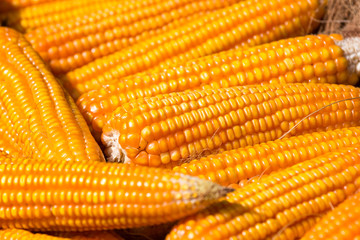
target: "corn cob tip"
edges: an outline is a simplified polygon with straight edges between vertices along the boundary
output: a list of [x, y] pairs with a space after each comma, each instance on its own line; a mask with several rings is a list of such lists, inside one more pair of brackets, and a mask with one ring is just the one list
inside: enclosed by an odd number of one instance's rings
[[359, 75], [360, 77], [360, 37], [356, 36], [350, 36], [352, 37], [348, 37], [341, 40], [336, 41], [336, 44], [344, 51], [344, 55], [345, 57], [348, 61], [348, 70], [352, 73], [356, 73], [358, 77]]
[[216, 200], [226, 196], [227, 194], [232, 192], [236, 190], [235, 189], [230, 187], [225, 187], [215, 183], [211, 181], [205, 180], [207, 182], [202, 185], [202, 189], [200, 189], [200, 193], [203, 192], [206, 200]]
[[235, 189], [229, 186], [226, 187], [224, 187], [223, 190], [225, 193], [226, 191], [225, 196], [227, 194], [235, 191]]
[[185, 182], [194, 182], [194, 189], [191, 190], [196, 193], [197, 193], [197, 198], [202, 199], [199, 201], [208, 202], [214, 200], [216, 200], [226, 196], [229, 193], [234, 192], [232, 191], [236, 190], [230, 187], [225, 187], [214, 182], [196, 177], [191, 176], [180, 173], [177, 173], [181, 175], [181, 179], [187, 180], [183, 183], [185, 184]]

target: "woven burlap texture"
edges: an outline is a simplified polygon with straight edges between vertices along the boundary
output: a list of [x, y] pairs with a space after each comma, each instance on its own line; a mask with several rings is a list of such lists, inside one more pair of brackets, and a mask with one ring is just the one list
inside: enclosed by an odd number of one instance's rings
[[322, 19], [319, 31], [321, 33], [327, 34], [336, 33], [349, 33], [356, 32], [360, 33], [360, 0], [328, 0], [328, 4], [326, 14], [323, 21]]

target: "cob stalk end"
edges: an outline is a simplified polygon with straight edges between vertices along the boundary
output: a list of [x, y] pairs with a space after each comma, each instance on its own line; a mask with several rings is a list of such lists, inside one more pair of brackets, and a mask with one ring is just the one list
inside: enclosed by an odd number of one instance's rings
[[129, 163], [130, 159], [126, 156], [125, 152], [121, 147], [118, 141], [120, 135], [119, 131], [115, 130], [113, 130], [108, 132], [102, 136], [102, 141], [105, 147], [105, 151], [106, 160], [109, 162], [125, 163]]
[[225, 187], [208, 180], [203, 179], [196, 177], [190, 176], [180, 173], [178, 174], [180, 174], [182, 178], [180, 179], [185, 179], [184, 184], [189, 181], [189, 182], [194, 181], [198, 182], [198, 184], [194, 184], [195, 188], [195, 189], [192, 190], [197, 193], [197, 198], [202, 200], [201, 201], [207, 202], [216, 200], [226, 196], [229, 193], [234, 192], [232, 191], [236, 190], [230, 187]]
[[357, 76], [360, 76], [360, 37], [356, 36], [351, 36], [353, 37], [348, 37], [342, 40], [336, 41], [336, 44], [344, 51], [344, 55], [347, 60], [349, 64], [348, 66], [348, 70], [352, 73], [356, 73]]

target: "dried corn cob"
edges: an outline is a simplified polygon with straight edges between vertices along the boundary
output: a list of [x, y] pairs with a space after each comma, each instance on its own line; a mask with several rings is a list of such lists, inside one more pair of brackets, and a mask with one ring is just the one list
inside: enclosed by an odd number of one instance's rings
[[1, 198], [0, 205], [0, 228], [19, 228], [40, 231], [77, 231], [100, 230], [137, 227], [158, 224], [173, 221], [195, 212], [211, 203], [231, 190], [220, 186], [212, 182], [172, 172], [168, 170], [118, 164], [95, 162], [84, 162], [69, 161], [65, 162], [12, 158], [2, 158], [0, 163], [1, 183], [0, 194]]
[[[67, 73], [61, 78], [65, 86], [75, 99], [81, 94], [97, 88], [109, 81], [151, 69], [161, 68], [217, 52], [229, 49], [237, 44], [241, 44], [245, 47], [257, 45], [283, 38], [305, 34], [313, 28], [309, 27], [310, 19], [319, 17], [322, 13], [320, 4], [321, 0], [296, 0], [290, 2], [286, 0], [248, 0], [217, 11], [180, 27], [138, 43], [108, 56], [96, 60], [82, 67]], [[64, 65], [72, 65], [65, 62]]]
[[355, 239], [355, 237], [360, 237], [360, 210], [359, 206], [360, 200], [360, 191], [345, 201], [322, 218], [320, 222], [311, 229], [302, 239], [314, 239], [318, 240], [329, 239]]
[[298, 239], [302, 236], [314, 226], [321, 218], [321, 214], [318, 214], [320, 215], [308, 217], [303, 220], [296, 222], [292, 223], [291, 226], [285, 226], [281, 229], [278, 232], [278, 233], [271, 237], [267, 238], [267, 240], [281, 240]]
[[[81, 16], [77, 18], [74, 22], [67, 21], [65, 25], [61, 22], [47, 25], [36, 29], [27, 35], [39, 34], [52, 35], [64, 31], [64, 32], [69, 30], [75, 28], [83, 26], [90, 25], [103, 20], [113, 15], [117, 14], [121, 14], [125, 12], [134, 11], [153, 6], [162, 2], [164, 0], [146, 0], [140, 1], [124, 0], [118, 1], [120, 0], [113, 0], [119, 3], [109, 9], [107, 8], [102, 8], [95, 12], [90, 11], [89, 15]], [[98, 0], [100, 4], [103, 0]], [[136, 15], [131, 18], [136, 18]], [[46, 12], [48, 10], [42, 10]]]
[[53, 30], [62, 30], [55, 24], [62, 24], [72, 18], [72, 24], [87, 23], [95, 19], [99, 19], [99, 17], [105, 17], [112, 13], [113, 10], [119, 11], [124, 8], [122, 1], [116, 0], [109, 0], [105, 1], [97, 0], [79, 0], [75, 1], [62, 0], [58, 1], [54, 1], [47, 3], [27, 7], [1, 13], [0, 18], [4, 21], [6, 25], [19, 31], [24, 32], [29, 31], [33, 29], [52, 24]]
[[[137, 42], [150, 38], [152, 36], [158, 35], [165, 32], [177, 27], [181, 26], [197, 18], [200, 18], [212, 11], [208, 10], [209, 11], [202, 11], [198, 12], [186, 17], [179, 18], [161, 27], [142, 32], [141, 34], [126, 38], [123, 38], [113, 41], [117, 48], [120, 48], [132, 45]], [[49, 25], [52, 27], [48, 29], [46, 27], [46, 32], [42, 32], [45, 28], [36, 29], [33, 31], [28, 33], [26, 36], [31, 40], [32, 36], [29, 35], [35, 35], [40, 34], [45, 36], [50, 35], [57, 34], [57, 32], [62, 31], [61, 29], [66, 27], [66, 29], [71, 28], [77, 28], [79, 21], [75, 21], [74, 23], [70, 23], [67, 25]], [[99, 14], [94, 14], [96, 15], [90, 18], [91, 19], [85, 18], [87, 19], [81, 19], [81, 25], [86, 25], [82, 23], [87, 21], [84, 20], [90, 20], [93, 18], [99, 18]], [[42, 57], [46, 58], [47, 53], [44, 53]], [[84, 58], [83, 61], [91, 61], [88, 59]], [[109, 49], [109, 51], [115, 51], [113, 47], [113, 49]], [[97, 54], [105, 54], [104, 52], [100, 52]], [[55, 30], [60, 27], [59, 31]], [[98, 20], [92, 22], [98, 22]], [[81, 54], [85, 56], [87, 54]], [[104, 15], [108, 13], [103, 13]], [[54, 33], [50, 33], [54, 31]], [[108, 44], [111, 45], [112, 43]], [[94, 50], [91, 51], [94, 52]], [[122, 8], [123, 9], [126, 7]], [[60, 44], [62, 43], [57, 43]]]
[[17, 155], [47, 159], [70, 160], [85, 160], [98, 161], [104, 159], [101, 151], [91, 134], [84, 120], [71, 97], [63, 89], [22, 35], [8, 28], [0, 28], [0, 71], [0, 120], [0, 139], [1, 145], [0, 150]]
[[[346, 44], [341, 41], [334, 42], [329, 36], [319, 35], [282, 40], [246, 50], [228, 51], [189, 61], [180, 65], [155, 72], [150, 72], [127, 77], [118, 81], [114, 81], [96, 90], [84, 94], [78, 99], [77, 104], [96, 138], [99, 139], [103, 126], [113, 111], [122, 104], [136, 98], [149, 97], [159, 94], [182, 91], [191, 89], [228, 87], [246, 85], [269, 83], [280, 83], [303, 82], [356, 84], [360, 70], [356, 71], [356, 62], [345, 60], [354, 54], [355, 47], [359, 45], [356, 41], [351, 41]], [[344, 52], [338, 45], [343, 46]]]
[[7, 229], [5, 230], [0, 230], [0, 239], [9, 240], [119, 240], [123, 239], [119, 236], [106, 232], [100, 232], [78, 233], [74, 233], [70, 232], [68, 233], [64, 233], [65, 238], [61, 237], [57, 237], [44, 234], [36, 233], [36, 234], [29, 232], [25, 230], [15, 229]]
[[153, 36], [159, 35], [166, 32], [178, 27], [183, 26], [189, 22], [203, 17], [212, 12], [217, 11], [215, 10], [208, 10], [204, 11], [199, 11], [188, 16], [178, 18], [171, 22], [161, 27], [141, 32], [142, 33], [133, 37], [123, 38], [120, 40], [123, 47], [119, 49], [121, 49], [130, 46], [138, 42], [143, 41], [152, 37]]
[[[102, 140], [106, 148], [105, 152], [111, 161], [117, 161], [142, 165], [171, 167], [171, 165], [181, 164], [181, 160], [186, 160], [198, 158], [221, 151], [243, 147], [277, 139], [297, 124], [300, 124], [286, 136], [303, 134], [309, 132], [329, 130], [336, 128], [355, 126], [360, 125], [360, 100], [352, 100], [339, 102], [318, 112], [314, 112], [334, 102], [360, 96], [360, 89], [350, 86], [326, 84], [311, 84], [276, 84], [248, 86], [162, 94], [152, 98], [139, 99], [123, 105], [117, 109], [103, 129]], [[300, 121], [311, 113], [314, 115]]]
[[[226, 7], [241, 0], [230, 0], [226, 1], [218, 0], [203, 0], [199, 1], [189, 0], [184, 0], [180, 1], [174, 0], [166, 0], [155, 5], [127, 12], [120, 12], [102, 19], [93, 23], [69, 29], [49, 35], [47, 31], [38, 30], [27, 35], [27, 39], [31, 42], [34, 48], [38, 51], [45, 61], [49, 63], [52, 70], [55, 74], [65, 73], [85, 65], [94, 60], [111, 54], [135, 43], [133, 38], [144, 32], [154, 29], [158, 29], [166, 25], [179, 18], [185, 18], [199, 12], [210, 11]], [[67, 21], [71, 22], [74, 20], [70, 19]], [[61, 24], [66, 26], [66, 22]], [[144, 37], [139, 39], [145, 40]]]
[[0, 3], [0, 12], [4, 12], [8, 11], [12, 9], [16, 9], [23, 8], [29, 6], [55, 1], [56, 0], [1, 0]]
[[285, 168], [310, 159], [316, 157], [323, 155], [329, 152], [336, 151], [340, 148], [347, 147], [360, 143], [360, 126], [353, 128], [347, 128], [324, 132], [318, 132], [260, 144], [253, 147], [240, 148], [230, 151], [226, 151], [216, 155], [210, 155], [206, 157], [186, 163], [172, 169], [175, 171], [213, 181], [222, 185], [226, 186], [230, 184], [254, 178], [261, 178], [263, 174], [267, 174], [273, 171]]
[[[167, 237], [167, 240], [184, 239], [247, 239], [263, 239], [274, 237], [285, 228], [291, 228], [292, 224], [300, 222], [310, 217], [317, 217], [343, 201], [360, 187], [360, 143], [356, 146], [342, 149], [311, 160], [306, 161], [278, 172], [255, 184], [250, 184], [227, 195], [227, 202], [218, 203], [187, 219], [176, 226]], [[289, 239], [299, 234], [287, 232]]]
[[70, 238], [63, 238], [51, 236], [43, 234], [34, 234], [30, 232], [24, 230], [18, 229], [7, 229], [5, 230], [0, 230], [0, 239], [9, 240], [70, 240]]

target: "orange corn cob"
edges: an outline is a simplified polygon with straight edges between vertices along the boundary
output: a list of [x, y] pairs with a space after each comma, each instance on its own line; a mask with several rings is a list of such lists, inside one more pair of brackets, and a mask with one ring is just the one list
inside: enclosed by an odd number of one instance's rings
[[55, 1], [56, 0], [1, 0], [0, 3], [0, 12], [4, 12], [8, 11], [12, 9], [16, 9], [23, 8], [29, 6]]
[[[251, 146], [223, 152], [219, 154], [207, 156], [198, 160], [194, 160], [189, 163], [185, 163], [173, 169], [175, 171], [213, 181], [225, 186], [243, 181], [260, 178], [265, 174], [297, 164], [315, 157], [323, 155], [329, 152], [336, 151], [340, 148], [347, 147], [360, 143], [360, 127], [355, 127], [323, 132], [316, 132], [309, 134], [263, 143], [259, 145]], [[243, 182], [241, 185], [247, 184]]]
[[69, 233], [63, 234], [65, 238], [61, 237], [57, 237], [44, 234], [36, 233], [36, 234], [29, 232], [25, 230], [15, 229], [7, 229], [5, 230], [0, 230], [0, 239], [9, 240], [121, 240], [123, 239], [119, 236], [114, 235], [110, 233], [104, 232], [99, 232], [79, 233]]
[[355, 41], [350, 41], [351, 45], [343, 51], [337, 44], [344, 46], [343, 41], [333, 41], [329, 36], [318, 35], [282, 40], [245, 50], [232, 50], [189, 61], [183, 64], [154, 72], [126, 77], [118, 81], [113, 81], [93, 91], [84, 94], [78, 99], [77, 104], [96, 138], [99, 139], [103, 126], [113, 111], [122, 104], [126, 103], [133, 99], [155, 96], [159, 94], [195, 89], [227, 87], [246, 85], [270, 83], [281, 83], [303, 82], [326, 83], [356, 84], [358, 80], [357, 74], [360, 74], [360, 70], [356, 72], [356, 62], [345, 60], [354, 54], [354, 46], [357, 46]]
[[[197, 91], [192, 91], [164, 94], [151, 98], [139, 99], [123, 105], [117, 109], [103, 129], [102, 139], [109, 161], [117, 161], [152, 166], [164, 166], [179, 165], [184, 160], [190, 160], [221, 151], [234, 149], [277, 139], [297, 124], [300, 124], [285, 136], [299, 135], [309, 132], [329, 130], [336, 128], [355, 126], [360, 125], [360, 100], [353, 100], [338, 102], [329, 107], [322, 108], [333, 102], [356, 97], [360, 97], [360, 89], [350, 86], [326, 84], [311, 84], [277, 84], [248, 86]], [[301, 121], [305, 117], [313, 113], [313, 115]]]
[[302, 236], [308, 231], [321, 219], [321, 215], [319, 213], [319, 216], [314, 216], [308, 217], [305, 219], [291, 224], [291, 226], [285, 226], [281, 229], [277, 232], [279, 233], [265, 239], [269, 240], [283, 240], [294, 239], [298, 239]]
[[99, 19], [99, 17], [105, 17], [115, 10], [119, 11], [124, 7], [121, 3], [124, 1], [114, 0], [108, 0], [104, 1], [98, 0], [79, 0], [75, 1], [61, 0], [53, 1], [41, 4], [13, 10], [1, 13], [0, 17], [5, 23], [8, 26], [22, 32], [26, 32], [44, 26], [50, 25], [58, 30], [60, 30], [58, 24], [62, 25], [66, 21], [72, 18], [72, 24], [78, 24], [82, 22], [86, 23], [95, 19]]
[[[114, 44], [118, 44], [115, 47], [120, 48], [126, 47], [132, 45], [137, 42], [147, 39], [153, 36], [158, 35], [165, 32], [183, 25], [190, 21], [192, 21], [197, 18], [200, 18], [213, 11], [208, 10], [206, 11], [200, 11], [188, 16], [179, 18], [169, 23], [154, 29], [149, 30], [141, 32], [141, 34], [125, 38], [122, 38], [114, 41]], [[41, 34], [45, 36], [48, 35], [53, 35], [60, 31], [64, 31], [63, 28], [68, 30], [68, 28], [72, 29], [73, 28], [78, 28], [80, 24], [82, 26], [88, 24], [87, 22], [95, 18], [99, 18], [99, 14], [94, 14], [90, 19], [86, 18], [86, 19], [75, 20], [75, 22], [71, 22], [66, 25], [50, 25], [50, 28], [46, 27], [37, 29], [26, 34], [27, 38], [31, 40], [33, 38], [32, 35]], [[106, 11], [102, 15], [108, 16], [115, 13]], [[113, 47], [112, 49], [108, 49], [110, 53], [110, 51], [115, 51]], [[99, 52], [96, 54], [105, 54], [105, 52]], [[83, 61], [91, 61], [85, 58], [84, 57]], [[43, 53], [43, 57], [46, 57], [47, 53]], [[126, 9], [125, 6], [120, 9]], [[99, 20], [95, 21], [90, 22], [98, 22]], [[92, 50], [93, 53], [96, 50]], [[73, 64], [79, 64], [78, 62]], [[100, 46], [103, 48], [105, 46]], [[36, 42], [33, 43], [36, 44]]]
[[5, 230], [0, 230], [0, 239], [9, 240], [70, 240], [70, 238], [63, 238], [51, 236], [44, 234], [38, 234], [40, 233], [34, 234], [32, 233], [24, 230], [16, 229], [7, 229]]
[[[247, 0], [220, 10], [216, 11], [183, 26], [153, 37], [147, 40], [139, 42], [127, 48], [102, 58], [97, 59], [90, 63], [67, 73], [61, 78], [65, 86], [76, 100], [80, 94], [96, 89], [110, 81], [150, 69], [154, 70], [180, 63], [192, 59], [229, 49], [242, 43], [243, 47], [249, 47], [280, 39], [304, 34], [313, 29], [309, 26], [311, 19], [320, 17], [322, 11], [321, 0], [296, 0], [290, 2], [286, 0]], [[64, 62], [65, 65], [72, 65]]]
[[322, 240], [329, 239], [355, 239], [356, 237], [360, 237], [360, 206], [359, 208], [360, 200], [360, 191], [345, 201], [322, 218], [320, 222], [316, 225], [304, 236], [303, 240], [310, 239]]
[[[255, 184], [250, 184], [227, 195], [226, 200], [229, 202], [220, 202], [205, 210], [186, 219], [174, 227], [166, 239], [170, 240], [181, 239], [210, 239], [214, 240], [221, 239], [244, 239], [249, 240], [276, 237], [278, 233], [287, 228], [291, 231], [293, 224], [303, 224], [308, 217], [318, 217], [343, 201], [360, 187], [360, 143], [356, 146], [342, 149], [298, 164], [292, 167], [280, 171], [266, 178]], [[295, 239], [300, 234], [287, 232], [288, 239]]]
[[70, 161], [64, 162], [6, 157], [0, 159], [0, 169], [2, 182], [0, 192], [1, 199], [0, 204], [0, 227], [29, 229], [37, 231], [80, 231], [113, 229], [137, 227], [164, 223], [176, 220], [193, 213], [205, 207], [231, 190], [220, 186], [214, 183], [167, 170], [111, 163]]
[[178, 18], [169, 23], [162, 26], [158, 28], [153, 29], [141, 32], [140, 34], [132, 37], [122, 38], [121, 41], [122, 46], [120, 49], [130, 46], [138, 42], [146, 40], [154, 36], [159, 35], [166, 32], [178, 27], [183, 26], [189, 22], [193, 21], [193, 20], [201, 18], [212, 12], [216, 11], [216, 9], [214, 10], [199, 11], [187, 16]]
[[[52, 70], [55, 74], [65, 73], [85, 65], [94, 60], [111, 54], [135, 43], [135, 37], [140, 35], [144, 32], [155, 29], [160, 29], [175, 20], [187, 17], [205, 11], [213, 11], [217, 9], [226, 7], [241, 0], [203, 0], [199, 1], [189, 0], [167, 0], [150, 6], [126, 12], [121, 11], [93, 23], [61, 31], [48, 35], [48, 32], [41, 29], [28, 33], [27, 38], [41, 55], [45, 61], [49, 63]], [[145, 40], [148, 38], [141, 38], [137, 40]], [[59, 26], [67, 24], [66, 21]], [[72, 22], [71, 17], [68, 21]]]
[[45, 159], [98, 161], [103, 159], [102, 152], [92, 136], [84, 120], [71, 97], [65, 92], [57, 80], [53, 76], [42, 61], [22, 35], [8, 28], [0, 28], [0, 77], [0, 146], [0, 150], [16, 155], [41, 158]]
[[[101, 8], [94, 12], [89, 10], [89, 14], [79, 16], [75, 18], [73, 22], [67, 20], [65, 25], [64, 22], [57, 22], [40, 27], [31, 32], [33, 33], [28, 35], [36, 34], [40, 34], [53, 35], [62, 31], [68, 31], [68, 30], [83, 26], [90, 25], [103, 20], [113, 15], [118, 14], [122, 14], [131, 11], [139, 10], [153, 6], [162, 2], [164, 0], [145, 0], [139, 1], [127, 0], [107, 0], [106, 2], [110, 3], [113, 6], [109, 8]], [[101, 0], [93, 0], [96, 2], [103, 3], [105, 4], [105, 2]], [[48, 12], [48, 10], [44, 8], [43, 12]], [[113, 3], [113, 1], [117, 2], [116, 6]], [[136, 15], [131, 18], [136, 18]], [[81, 8], [85, 11], [87, 9]], [[83, 1], [89, 1], [85, 0]], [[41, 15], [41, 13], [38, 14]]]

